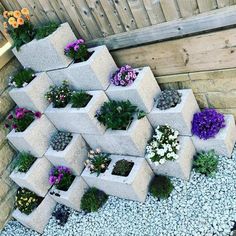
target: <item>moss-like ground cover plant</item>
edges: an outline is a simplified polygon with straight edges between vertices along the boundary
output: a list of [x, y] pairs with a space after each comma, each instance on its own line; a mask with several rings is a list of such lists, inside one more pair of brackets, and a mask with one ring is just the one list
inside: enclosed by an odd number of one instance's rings
[[15, 199], [15, 208], [19, 209], [21, 212], [27, 215], [28, 215], [36, 208], [37, 208], [44, 198], [40, 197], [33, 192], [32, 192], [27, 189], [23, 188], [19, 188], [17, 191], [17, 193]]
[[70, 209], [67, 207], [63, 205], [59, 205], [61, 206], [59, 207], [53, 212], [52, 216], [54, 216], [60, 226], [64, 226], [67, 222], [70, 215]]
[[51, 22], [36, 29], [36, 33], [35, 38], [38, 40], [46, 37], [53, 33], [59, 26], [60, 25], [54, 22]]
[[155, 175], [150, 184], [149, 190], [151, 194], [155, 197], [159, 198], [160, 199], [167, 199], [170, 195], [174, 187], [169, 178], [165, 176], [157, 175], [156, 177]]
[[130, 173], [134, 165], [135, 164], [131, 161], [128, 161], [124, 159], [117, 161], [114, 166], [112, 173], [112, 175], [117, 175], [125, 177], [127, 177]]
[[216, 174], [218, 163], [218, 157], [214, 151], [215, 150], [210, 150], [212, 151], [198, 153], [194, 158], [193, 168], [194, 168], [196, 172], [198, 172], [207, 176], [214, 176], [215, 172]]
[[25, 173], [29, 170], [36, 160], [36, 158], [30, 154], [28, 153], [23, 152], [19, 154], [19, 158], [17, 164], [16, 163], [17, 171], [24, 173]]
[[98, 211], [98, 209], [104, 205], [108, 198], [108, 197], [104, 192], [99, 190], [95, 188], [89, 188], [85, 194], [83, 196], [81, 200], [81, 209], [86, 212], [94, 212]]
[[69, 132], [65, 132], [59, 131], [54, 135], [53, 135], [50, 141], [50, 146], [51, 146], [53, 150], [58, 151], [63, 151], [68, 145], [71, 141], [73, 137], [73, 135]]
[[82, 108], [86, 106], [88, 104], [92, 97], [93, 96], [83, 91], [78, 91], [80, 92], [73, 91], [72, 96], [71, 94], [71, 99], [72, 107], [75, 108]]

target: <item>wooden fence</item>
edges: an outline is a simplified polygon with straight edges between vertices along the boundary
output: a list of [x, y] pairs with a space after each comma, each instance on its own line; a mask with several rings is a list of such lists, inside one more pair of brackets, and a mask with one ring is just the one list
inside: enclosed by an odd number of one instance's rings
[[49, 21], [62, 22], [68, 21], [74, 30], [85, 39], [90, 40], [105, 37], [112, 35], [130, 31], [158, 24], [183, 18], [187, 18], [200, 13], [236, 4], [236, 0], [1, 0], [0, 7], [7, 10], [11, 10], [18, 9], [22, 7], [28, 7], [32, 15], [32, 20], [34, 24], [39, 25], [43, 24]]

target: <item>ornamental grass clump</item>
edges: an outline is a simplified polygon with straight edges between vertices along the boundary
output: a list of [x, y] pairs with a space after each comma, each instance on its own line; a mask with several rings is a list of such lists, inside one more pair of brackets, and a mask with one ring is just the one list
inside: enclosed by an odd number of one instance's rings
[[85, 162], [85, 166], [90, 169], [90, 173], [97, 173], [97, 176], [101, 175], [100, 174], [105, 172], [107, 168], [111, 161], [110, 157], [109, 159], [109, 154], [103, 153], [102, 153], [100, 149], [96, 149], [94, 152], [94, 150], [90, 150], [88, 154], [88, 158]]
[[3, 14], [4, 20], [3, 24], [6, 32], [10, 35], [13, 40], [15, 46], [18, 51], [22, 45], [32, 41], [35, 35], [35, 30], [30, 20], [30, 14], [28, 9], [27, 8], [23, 8], [19, 11], [20, 10], [10, 11], [4, 11]]
[[36, 118], [40, 118], [41, 117], [41, 113], [39, 112], [35, 112], [28, 110], [24, 108], [16, 108], [15, 111], [8, 115], [5, 125], [6, 128], [11, 128], [15, 130], [15, 132], [23, 132]]
[[214, 109], [205, 109], [201, 112], [195, 113], [192, 122], [192, 133], [200, 138], [206, 140], [210, 138], [214, 138], [219, 132], [221, 129], [225, 127], [225, 119], [223, 114], [219, 113]]
[[160, 95], [159, 95], [157, 99], [157, 103], [156, 107], [160, 109], [161, 110], [166, 110], [170, 108], [172, 108], [179, 104], [181, 101], [181, 93], [180, 93], [176, 90], [165, 90], [163, 91], [162, 91]]
[[75, 63], [86, 61], [90, 56], [91, 54], [88, 50], [83, 39], [78, 39], [72, 42], [68, 43], [64, 49], [64, 51], [65, 55], [73, 59]]
[[83, 91], [78, 91], [80, 92], [73, 91], [72, 96], [71, 94], [71, 99], [72, 107], [75, 108], [80, 108], [84, 107], [88, 104], [92, 97], [93, 96]]
[[19, 158], [17, 163], [16, 164], [17, 171], [24, 173], [25, 173], [29, 170], [36, 160], [36, 158], [30, 154], [28, 153], [23, 152], [19, 154]]
[[212, 151], [198, 153], [194, 158], [193, 167], [194, 168], [196, 172], [203, 174], [207, 176], [214, 176], [214, 175], [217, 170], [218, 162], [218, 157], [214, 151], [215, 150], [210, 150]]
[[69, 103], [71, 98], [72, 92], [69, 87], [68, 81], [63, 81], [62, 85], [60, 86], [50, 86], [50, 90], [45, 94], [46, 99], [52, 104], [54, 108], [63, 108]]
[[46, 37], [53, 33], [59, 26], [60, 25], [54, 22], [51, 22], [47, 24], [40, 27], [36, 29], [36, 33], [35, 38], [38, 40]]
[[73, 135], [69, 132], [65, 132], [59, 131], [53, 136], [52, 137], [50, 141], [50, 144], [53, 150], [58, 151], [63, 151], [68, 145], [71, 141], [73, 137]]
[[112, 175], [116, 175], [126, 177], [129, 175], [134, 165], [134, 162], [123, 159], [118, 161], [117, 161], [114, 166], [112, 173]]
[[21, 70], [13, 76], [10, 77], [9, 86], [12, 86], [18, 88], [25, 87], [36, 77], [35, 73], [32, 69], [28, 68], [25, 68]]
[[178, 139], [178, 136], [179, 132], [171, 128], [170, 126], [166, 125], [161, 125], [163, 126], [159, 126], [155, 129], [155, 133], [153, 136], [151, 140], [148, 144], [146, 148], [147, 158], [156, 165], [163, 164], [168, 160], [171, 161], [178, 159], [178, 157], [177, 153], [180, 147]]
[[49, 183], [54, 186], [55, 186], [56, 189], [64, 191], [67, 191], [71, 185], [75, 178], [75, 177], [72, 173], [71, 169], [67, 167], [63, 166], [59, 166], [55, 167], [52, 167], [51, 171], [50, 169], [49, 179]]
[[17, 209], [23, 213], [27, 215], [28, 215], [33, 212], [34, 209], [37, 208], [44, 198], [40, 197], [33, 192], [32, 192], [25, 188], [19, 188], [17, 191], [17, 193], [15, 199], [15, 208]]
[[132, 84], [135, 80], [137, 78], [138, 72], [130, 66], [129, 65], [125, 65], [120, 68], [112, 75], [111, 80], [112, 84], [116, 85], [117, 86], [127, 86]]

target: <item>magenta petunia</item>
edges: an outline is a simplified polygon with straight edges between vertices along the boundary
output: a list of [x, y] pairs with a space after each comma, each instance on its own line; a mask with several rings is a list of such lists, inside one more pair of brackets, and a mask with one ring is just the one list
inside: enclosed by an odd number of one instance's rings
[[42, 115], [42, 113], [38, 111], [39, 112], [35, 112], [34, 114], [36, 118], [40, 118]]

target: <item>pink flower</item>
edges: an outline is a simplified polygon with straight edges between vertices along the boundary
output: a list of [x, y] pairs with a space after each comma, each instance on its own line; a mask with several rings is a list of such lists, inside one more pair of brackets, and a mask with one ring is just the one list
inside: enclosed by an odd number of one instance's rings
[[9, 128], [10, 127], [9, 124], [5, 124], [5, 128]]
[[6, 118], [10, 120], [13, 119], [13, 115], [11, 114]]
[[23, 118], [25, 113], [23, 112], [17, 112], [16, 114], [16, 118], [19, 119]]
[[13, 124], [12, 127], [13, 129], [17, 129], [17, 125], [15, 124]]
[[36, 118], [40, 118], [42, 116], [41, 112], [37, 111], [39, 112], [35, 112], [34, 114]]

